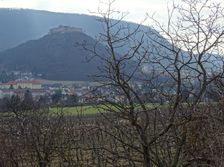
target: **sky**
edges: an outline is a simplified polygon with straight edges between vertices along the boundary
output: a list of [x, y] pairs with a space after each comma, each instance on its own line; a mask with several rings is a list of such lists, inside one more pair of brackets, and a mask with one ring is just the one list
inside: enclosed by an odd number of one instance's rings
[[[93, 12], [97, 12], [98, 8], [105, 9], [105, 5], [101, 2], [108, 2], [108, 0], [0, 0], [0, 8], [20, 8], [44, 10], [56, 12], [69, 13], [80, 13], [82, 14], [97, 15]], [[146, 12], [151, 16], [152, 15], [160, 22], [165, 23], [167, 19], [167, 8], [168, 4], [172, 4], [173, 1], [176, 3], [180, 3], [181, 0], [115, 0], [115, 4], [114, 5], [116, 9], [120, 11], [129, 13], [124, 20], [140, 23], [146, 18]], [[223, 0], [211, 0], [211, 2], [223, 2]]]
[[[91, 15], [98, 10], [99, 7], [103, 8], [106, 6], [101, 3], [106, 1], [104, 0], [0, 0], [0, 8], [25, 8], [32, 9], [45, 10], [57, 12], [70, 13], [76, 13], [89, 14]], [[161, 18], [162, 19], [166, 16], [166, 12], [167, 4], [168, 0], [116, 0], [115, 4], [114, 4], [118, 10], [129, 13], [125, 19], [126, 20], [139, 23], [139, 22], [143, 21], [146, 15], [146, 13], [152, 14], [156, 14], [157, 18]]]

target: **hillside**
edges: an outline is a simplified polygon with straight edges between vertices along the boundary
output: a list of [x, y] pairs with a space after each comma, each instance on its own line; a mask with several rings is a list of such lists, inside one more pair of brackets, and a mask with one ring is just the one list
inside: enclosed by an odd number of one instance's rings
[[[37, 40], [32, 40], [22, 44], [12, 49], [7, 50], [0, 53], [0, 70], [9, 70], [30, 71], [35, 74], [42, 74], [44, 79], [57, 80], [87, 80], [90, 78], [88, 76], [96, 73], [97, 66], [99, 65], [99, 60], [92, 59], [89, 63], [87, 60], [93, 55], [83, 49], [83, 47], [79, 46], [78, 43], [82, 43], [84, 41], [91, 45], [96, 42], [93, 38], [80, 31], [67, 31], [65, 32], [52, 32]], [[104, 48], [102, 44], [97, 48], [100, 53], [104, 54]]]
[[[77, 14], [73, 14], [55, 13], [51, 12], [34, 10], [23, 9], [17, 10], [19, 9], [0, 9], [0, 25], [1, 23], [0, 32], [0, 51], [14, 47], [26, 41], [31, 40], [37, 39], [41, 37], [47, 33], [50, 28], [56, 27], [60, 25], [64, 25], [82, 28], [84, 32], [94, 38], [102, 31], [102, 27], [99, 21], [96, 20], [100, 18], [99, 17]], [[136, 24], [132, 23], [128, 23], [132, 28], [137, 26]], [[148, 29], [148, 27], [141, 26], [144, 29]]]
[[[79, 48], [75, 47], [75, 43], [82, 41], [87, 41], [91, 43], [95, 43], [94, 39], [102, 30], [102, 25], [96, 20], [100, 17], [76, 14], [66, 14], [24, 9], [19, 10], [11, 9], [0, 9], [0, 20], [1, 24], [0, 31], [0, 51], [3, 51], [0, 54], [0, 70], [14, 70], [31, 71], [34, 73], [39, 73], [43, 74], [43, 77], [47, 79], [72, 80], [86, 80], [89, 78], [86, 76], [95, 73], [95, 68], [100, 63], [93, 59], [90, 63], [86, 63], [85, 57], [90, 57], [89, 53], [87, 53]], [[156, 42], [148, 41], [148, 39], [144, 39], [146, 46], [150, 48], [149, 53], [157, 59], [158, 51], [160, 55], [165, 55], [169, 57], [174, 56], [163, 47], [159, 46]], [[83, 32], [77, 32], [62, 34], [50, 34], [46, 35], [51, 28], [57, 27], [60, 25], [66, 25], [81, 28]], [[141, 26], [142, 31], [149, 30], [153, 33], [148, 35], [169, 47], [169, 42], [163, 38], [155, 31], [149, 27]], [[149, 73], [153, 69], [159, 70], [160, 66], [157, 64], [145, 64], [144, 69], [143, 67], [145, 73]], [[137, 24], [126, 22], [121, 22], [121, 24], [128, 24], [130, 29], [136, 28]], [[184, 61], [188, 60], [188, 54], [183, 51], [183, 57]], [[167, 66], [169, 62], [166, 58], [160, 61]], [[141, 38], [142, 33], [136, 34], [136, 39]], [[122, 48], [121, 50], [116, 51], [122, 54], [121, 52], [128, 48]], [[208, 63], [207, 67], [212, 68]], [[150, 47], [147, 45], [153, 45]]]

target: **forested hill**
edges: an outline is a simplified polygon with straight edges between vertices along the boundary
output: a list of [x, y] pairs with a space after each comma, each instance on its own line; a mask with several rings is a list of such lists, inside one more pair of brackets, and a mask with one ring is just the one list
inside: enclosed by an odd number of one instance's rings
[[[97, 42], [91, 37], [82, 32], [78, 30], [79, 31], [53, 32], [49, 33], [43, 37], [37, 40], [32, 40], [24, 43], [14, 48], [4, 51], [0, 53], [0, 66], [1, 70], [5, 70], [9, 71], [14, 70], [29, 72], [36, 74], [42, 74], [44, 79], [59, 80], [88, 80], [90, 75], [96, 73], [97, 66], [99, 66], [99, 60], [93, 59], [89, 62], [88, 60], [92, 55], [87, 51], [82, 48], [79, 44], [84, 42], [92, 45]], [[100, 45], [96, 48], [103, 54], [105, 50], [104, 45]]]

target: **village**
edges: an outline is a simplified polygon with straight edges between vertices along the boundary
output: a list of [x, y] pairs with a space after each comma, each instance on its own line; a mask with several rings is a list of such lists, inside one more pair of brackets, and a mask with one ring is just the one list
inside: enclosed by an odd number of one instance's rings
[[68, 97], [76, 97], [75, 103], [92, 103], [93, 101], [93, 94], [92, 92], [93, 88], [90, 83], [82, 84], [65, 84], [58, 82], [59, 83], [54, 83], [46, 82], [42, 80], [32, 79], [16, 79], [18, 80], [11, 81], [4, 83], [0, 83], [0, 99], [2, 99], [6, 97], [18, 96], [23, 99], [25, 94], [28, 90], [32, 96], [35, 100], [39, 100], [39, 99], [44, 97], [47, 98], [56, 97], [61, 99], [59, 100], [66, 100], [70, 98]]
[[83, 104], [95, 104], [99, 103], [103, 101], [104, 97], [110, 97], [111, 101], [115, 101], [124, 100], [122, 95], [113, 91], [108, 87], [106, 88], [100, 87], [98, 83], [94, 82], [84, 81], [57, 81], [45, 80], [39, 77], [41, 75], [35, 76], [31, 73], [24, 73], [16, 71], [11, 72], [3, 72], [0, 76], [1, 81], [0, 84], [0, 99], [6, 98], [10, 98], [13, 96], [17, 96], [21, 99], [23, 99], [26, 93], [29, 93], [35, 101], [46, 101], [51, 104], [62, 104], [66, 106], [73, 106]]

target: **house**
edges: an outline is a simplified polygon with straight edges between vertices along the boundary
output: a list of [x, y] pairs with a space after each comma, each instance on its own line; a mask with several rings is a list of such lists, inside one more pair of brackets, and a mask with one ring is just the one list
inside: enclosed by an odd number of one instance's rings
[[20, 97], [21, 98], [23, 98], [26, 92], [29, 90], [30, 93], [32, 94], [33, 98], [39, 98], [39, 97], [44, 95], [47, 93], [42, 89], [4, 89], [0, 90], [0, 98], [7, 97], [11, 97], [12, 95], [16, 95]]
[[42, 87], [40, 82], [36, 80], [18, 80], [16, 81], [12, 81], [5, 83], [1, 83], [0, 85], [0, 89], [41, 89], [41, 87]]
[[33, 97], [35, 98], [39, 97], [43, 95], [45, 95], [46, 91], [43, 89], [42, 88], [41, 82], [36, 80], [15, 80], [17, 81], [12, 81], [5, 83], [1, 83], [0, 86], [0, 98], [7, 97], [11, 97], [13, 95], [17, 95], [21, 97], [23, 97], [27, 90], [29, 90]]

